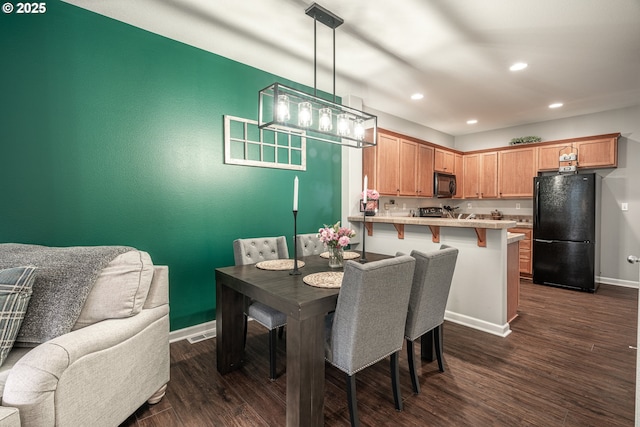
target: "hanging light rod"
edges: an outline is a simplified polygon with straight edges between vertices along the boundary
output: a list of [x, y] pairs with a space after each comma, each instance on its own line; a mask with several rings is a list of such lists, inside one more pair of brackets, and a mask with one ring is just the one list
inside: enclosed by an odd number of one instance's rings
[[[305, 14], [314, 18], [314, 91], [313, 95], [292, 88], [277, 82], [259, 91], [259, 129], [273, 129], [279, 132], [294, 134], [309, 139], [358, 148], [377, 145], [377, 117], [373, 115], [337, 103], [335, 91], [335, 28], [343, 24], [344, 20], [318, 4], [314, 3], [305, 10]], [[316, 25], [318, 21], [333, 30], [333, 101], [328, 101], [317, 96], [316, 78], [317, 72], [317, 60]]]

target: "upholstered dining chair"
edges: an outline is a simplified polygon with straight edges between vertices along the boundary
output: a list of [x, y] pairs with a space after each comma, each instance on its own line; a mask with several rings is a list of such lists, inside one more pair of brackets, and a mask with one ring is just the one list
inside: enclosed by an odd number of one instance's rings
[[[258, 262], [268, 260], [285, 259], [289, 258], [288, 250], [285, 236], [278, 237], [270, 237], [239, 239], [234, 240], [233, 245], [235, 265], [241, 265], [254, 264]], [[269, 306], [257, 301], [249, 301], [245, 310], [244, 339], [246, 343], [247, 325], [247, 317], [251, 317], [269, 330], [269, 347], [270, 379], [276, 379], [276, 329], [281, 338], [284, 326], [286, 323], [287, 315]]]
[[359, 420], [357, 406], [355, 373], [389, 356], [391, 368], [392, 386], [396, 410], [403, 410], [399, 380], [398, 356], [403, 344], [404, 330], [415, 264], [415, 260], [407, 255], [362, 264], [352, 261], [345, 262], [343, 279], [338, 298], [335, 312], [327, 315], [325, 324], [327, 340], [325, 348], [325, 356], [327, 361], [346, 374], [347, 396], [351, 422], [353, 426], [359, 425]]
[[324, 243], [322, 243], [316, 232], [315, 233], [299, 234], [296, 236], [297, 248], [297, 256], [299, 257], [303, 256], [318, 255], [322, 253], [326, 250]]
[[410, 255], [416, 260], [408, 311], [406, 320], [405, 331], [409, 369], [414, 393], [419, 394], [420, 388], [414, 358], [414, 341], [426, 333], [433, 330], [437, 361], [440, 372], [444, 372], [443, 361], [442, 336], [442, 328], [447, 302], [458, 254], [458, 249], [443, 244], [439, 250], [427, 253], [413, 250]]

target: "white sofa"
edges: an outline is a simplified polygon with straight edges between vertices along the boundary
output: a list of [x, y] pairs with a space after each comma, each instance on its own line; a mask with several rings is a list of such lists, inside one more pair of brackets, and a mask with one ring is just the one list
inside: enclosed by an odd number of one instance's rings
[[[157, 403], [164, 395], [169, 378], [169, 338], [168, 270], [167, 266], [154, 266], [145, 251], [132, 251], [119, 256], [103, 269], [88, 296], [73, 330], [32, 348], [13, 347], [0, 369], [0, 426], [43, 427], [118, 426], [146, 402]], [[142, 268], [129, 266], [132, 258], [144, 260]]]

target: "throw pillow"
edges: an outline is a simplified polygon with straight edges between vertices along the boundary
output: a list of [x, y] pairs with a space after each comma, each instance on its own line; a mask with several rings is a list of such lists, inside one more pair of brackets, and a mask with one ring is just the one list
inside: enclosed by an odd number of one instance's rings
[[5, 360], [13, 345], [26, 313], [28, 304], [32, 294], [32, 287], [35, 277], [35, 267], [26, 266], [0, 270], [0, 367]]
[[145, 251], [133, 250], [122, 254], [113, 259], [100, 273], [89, 294], [78, 319], [74, 325], [73, 330], [82, 328], [106, 319], [130, 317], [140, 313], [146, 300], [154, 272], [153, 264], [150, 255]]

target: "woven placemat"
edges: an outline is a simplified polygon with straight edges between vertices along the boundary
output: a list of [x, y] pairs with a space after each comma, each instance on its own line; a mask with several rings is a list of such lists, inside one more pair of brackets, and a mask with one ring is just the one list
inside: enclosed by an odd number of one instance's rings
[[[292, 270], [294, 267], [294, 259], [279, 259], [277, 260], [271, 260], [263, 261], [256, 263], [256, 267], [260, 269], [276, 271], [277, 270]], [[299, 268], [305, 265], [305, 261], [298, 260], [297, 264]]]
[[303, 277], [303, 281], [307, 284], [311, 286], [323, 288], [340, 288], [341, 284], [342, 284], [343, 272], [320, 272], [318, 273], [311, 274]]
[[[346, 260], [355, 259], [360, 257], [360, 254], [356, 252], [349, 251], [345, 251], [343, 259]], [[320, 254], [320, 257], [328, 259], [329, 257], [329, 253], [328, 251]]]

